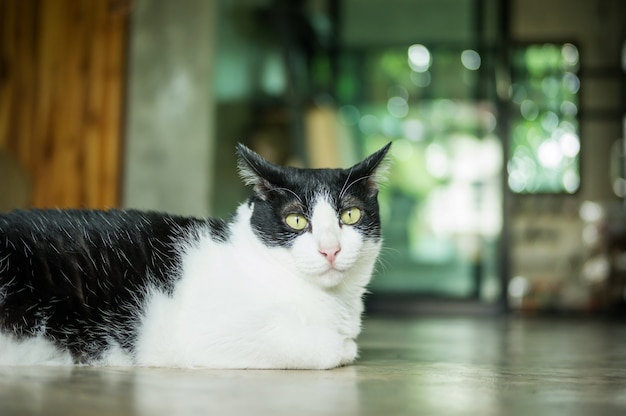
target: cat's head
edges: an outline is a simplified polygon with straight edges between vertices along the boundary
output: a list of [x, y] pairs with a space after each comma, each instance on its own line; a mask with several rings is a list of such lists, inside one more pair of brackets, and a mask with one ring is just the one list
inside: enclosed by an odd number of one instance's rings
[[252, 210], [250, 222], [257, 237], [267, 246], [279, 248], [285, 251], [299, 271], [320, 286], [329, 288], [337, 285], [349, 275], [369, 280], [371, 271], [381, 246], [381, 233], [379, 209], [377, 198], [381, 174], [384, 169], [382, 164], [391, 142], [380, 150], [348, 169], [305, 169], [278, 166], [270, 163], [243, 145], [238, 145], [239, 167], [240, 173], [246, 184], [253, 186], [253, 194], [249, 201]]

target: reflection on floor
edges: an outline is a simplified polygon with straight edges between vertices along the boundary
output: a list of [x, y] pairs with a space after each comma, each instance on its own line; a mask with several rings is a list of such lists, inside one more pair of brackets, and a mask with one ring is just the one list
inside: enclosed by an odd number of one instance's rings
[[583, 415], [626, 414], [626, 323], [571, 320], [554, 320], [506, 318], [421, 318], [400, 320], [369, 318], [360, 341], [362, 352], [359, 364], [330, 371], [235, 371], [103, 368], [0, 368], [0, 415], [164, 415], [219, 414], [289, 415], [304, 414], [337, 415], [413, 415], [417, 414], [478, 415]]

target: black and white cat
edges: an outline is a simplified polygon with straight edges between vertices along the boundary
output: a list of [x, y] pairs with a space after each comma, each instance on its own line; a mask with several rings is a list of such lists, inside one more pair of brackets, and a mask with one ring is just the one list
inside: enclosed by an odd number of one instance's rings
[[302, 169], [272, 165], [241, 144], [238, 148], [239, 168], [244, 181], [255, 190], [229, 221], [187, 218], [157, 213], [133, 211], [47, 210], [15, 211], [0, 216], [0, 365], [64, 365], [79, 364], [227, 368], [326, 369], [350, 363], [357, 357], [356, 337], [360, 333], [363, 296], [382, 244], [377, 196], [381, 165], [390, 144], [349, 169]]

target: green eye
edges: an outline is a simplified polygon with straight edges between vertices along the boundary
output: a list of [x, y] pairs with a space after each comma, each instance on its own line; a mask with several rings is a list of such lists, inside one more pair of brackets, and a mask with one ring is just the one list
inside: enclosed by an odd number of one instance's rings
[[286, 216], [284, 220], [287, 225], [291, 228], [298, 231], [303, 230], [307, 227], [308, 223], [305, 217], [301, 214], [292, 213]]
[[342, 212], [340, 218], [342, 223], [348, 225], [353, 225], [357, 223], [361, 219], [362, 215], [362, 213], [360, 209], [356, 207], [352, 207], [352, 208], [347, 209]]

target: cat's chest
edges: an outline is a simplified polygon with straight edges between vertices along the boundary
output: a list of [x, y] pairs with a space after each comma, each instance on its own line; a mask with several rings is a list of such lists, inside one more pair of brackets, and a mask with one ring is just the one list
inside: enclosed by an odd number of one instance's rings
[[327, 323], [335, 321], [343, 308], [332, 294], [314, 285], [303, 276], [290, 264], [291, 260], [277, 249], [268, 248], [248, 238], [244, 241], [232, 241], [228, 243], [216, 243], [207, 239], [186, 250], [182, 258], [181, 277], [174, 292], [174, 302], [178, 303], [181, 309], [206, 316], [214, 316], [226, 314], [248, 317], [260, 314], [289, 313], [300, 314], [310, 320]]
[[209, 238], [203, 239], [193, 246], [186, 249], [182, 256], [180, 285], [179, 290], [188, 292], [189, 297], [195, 292], [201, 293], [206, 296], [225, 296], [230, 298], [247, 296], [262, 299], [306, 296], [307, 292], [315, 292], [315, 288], [305, 281], [290, 263], [291, 259], [277, 249], [266, 247], [249, 235], [244, 238], [236, 238], [226, 243], [216, 243]]

